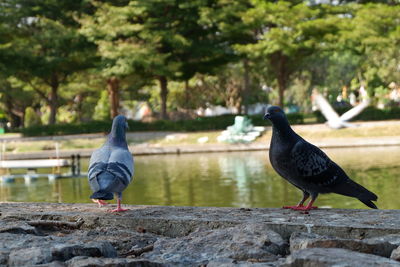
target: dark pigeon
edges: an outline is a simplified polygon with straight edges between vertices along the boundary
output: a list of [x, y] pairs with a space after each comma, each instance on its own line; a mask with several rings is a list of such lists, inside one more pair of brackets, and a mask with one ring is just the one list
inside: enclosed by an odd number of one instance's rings
[[[378, 197], [373, 193], [350, 179], [342, 169], [325, 154], [322, 150], [306, 141], [292, 130], [284, 113], [280, 107], [272, 106], [268, 108], [264, 118], [272, 122], [273, 126], [273, 130], [269, 154], [271, 163], [276, 172], [285, 179], [298, 188], [303, 191], [303, 199], [295, 206], [283, 207], [298, 210], [309, 210], [316, 207], [312, 206], [319, 193], [334, 193], [357, 198], [366, 205], [371, 208], [377, 209], [377, 206], [371, 201], [376, 201]], [[307, 206], [302, 205], [311, 195], [311, 199]]]
[[92, 190], [94, 193], [89, 197], [101, 206], [108, 204], [103, 200], [112, 200], [115, 193], [118, 205], [114, 212], [127, 211], [121, 208], [122, 192], [128, 185], [131, 182], [134, 170], [133, 155], [129, 152], [126, 140], [126, 130], [128, 127], [127, 120], [123, 115], [119, 115], [114, 118], [111, 131], [104, 145], [100, 148], [94, 151], [90, 159], [88, 174], [89, 183]]

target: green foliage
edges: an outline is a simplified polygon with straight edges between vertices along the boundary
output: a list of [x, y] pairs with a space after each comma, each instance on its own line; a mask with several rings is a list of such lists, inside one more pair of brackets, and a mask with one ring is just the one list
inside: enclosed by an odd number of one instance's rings
[[[388, 83], [400, 84], [400, 6], [397, 0], [385, 1], [322, 1], [206, 0], [180, 1], [118, 0], [96, 1], [79, 0], [73, 1], [43, 0], [3, 0], [0, 6], [0, 106], [14, 127], [20, 127], [25, 109], [30, 106], [37, 110], [51, 123], [63, 121], [74, 123], [108, 119], [110, 106], [114, 113], [118, 107], [115, 103], [119, 99], [124, 102], [145, 101], [165, 116], [167, 110], [189, 111], [210, 105], [222, 105], [236, 108], [243, 112], [249, 104], [260, 102], [264, 103], [295, 104], [305, 110], [310, 110], [310, 92], [316, 86], [331, 95], [338, 95], [344, 86], [356, 91], [362, 83], [366, 87], [374, 104], [387, 102]], [[111, 79], [115, 77], [115, 99], [109, 102], [105, 89]], [[63, 114], [56, 119], [58, 108]], [[160, 123], [161, 128], [173, 127]]]
[[0, 13], [0, 21], [5, 20], [10, 28], [14, 33], [9, 41], [10, 47], [8, 54], [8, 73], [29, 85], [36, 94], [43, 99], [50, 109], [49, 123], [56, 123], [57, 110], [61, 103], [59, 92], [59, 86], [68, 82], [68, 78], [73, 74], [93, 66], [95, 61], [93, 54], [95, 47], [90, 43], [77, 31], [79, 24], [73, 19], [87, 8], [86, 1], [67, 1], [45, 0], [32, 1], [26, 0], [6, 0], [5, 6], [15, 7], [9, 9], [7, 14]]
[[23, 118], [26, 108], [31, 105], [35, 105], [39, 103], [38, 99], [27, 85], [16, 78], [12, 76], [8, 77], [0, 74], [0, 108], [6, 113], [6, 117], [11, 123], [13, 127], [18, 127], [23, 122], [24, 118]]
[[94, 109], [93, 119], [99, 121], [106, 120], [110, 118], [110, 104], [108, 95], [107, 91], [103, 90], [97, 103], [97, 104]]
[[[229, 126], [233, 125], [234, 121], [235, 115], [221, 115], [223, 116], [207, 117], [203, 117], [192, 120], [182, 120], [178, 121], [160, 120], [148, 123], [137, 121], [128, 121], [130, 131], [193, 131], [216, 130], [224, 130]], [[102, 132], [107, 133], [111, 127], [111, 121], [92, 121], [92, 122], [76, 124], [62, 124], [39, 126], [34, 126], [21, 129], [21, 133], [25, 136], [37, 136], [58, 135], [62, 135], [86, 133], [95, 133]], [[295, 124], [303, 123], [303, 114], [288, 114], [288, 119], [290, 123]], [[247, 116], [251, 119], [253, 125], [268, 125], [268, 123], [264, 120], [262, 115], [255, 115], [251, 116]]]
[[154, 1], [134, 0], [126, 4], [118, 5], [96, 2], [96, 11], [94, 15], [83, 16], [80, 20], [82, 26], [81, 33], [97, 44], [99, 53], [102, 59], [101, 68], [102, 75], [106, 77], [116, 77], [120, 79], [135, 75], [139, 81], [146, 79], [145, 85], [151, 84], [153, 80], [159, 80], [160, 84], [161, 111], [162, 117], [166, 119], [166, 111], [168, 91], [168, 81], [175, 80], [183, 81], [188, 80], [197, 73], [212, 73], [221, 65], [230, 61], [231, 50], [224, 38], [216, 34], [218, 29], [214, 23], [210, 23], [206, 26], [202, 24], [201, 15], [205, 10], [213, 7], [212, 1], [194, 1], [182, 2], [177, 0], [165, 1]]
[[258, 34], [258, 38], [257, 42], [248, 44], [234, 46], [239, 51], [245, 54], [259, 65], [263, 69], [266, 82], [277, 86], [279, 90], [279, 105], [283, 106], [284, 102], [284, 91], [288, 89], [292, 82], [295, 78], [295, 74], [304, 70], [304, 66], [311, 56], [319, 51], [326, 49], [326, 44], [332, 41], [333, 37], [338, 30], [337, 22], [339, 17], [330, 15], [331, 10], [324, 6], [313, 7], [302, 1], [258, 1], [254, 0], [254, 8], [250, 8], [243, 14], [243, 20], [254, 26]]
[[400, 43], [400, 30], [399, 26], [400, 20], [400, 5], [376, 4], [355, 5], [352, 11], [353, 19], [349, 20], [349, 23], [343, 25], [341, 32], [341, 40], [340, 45], [344, 45], [344, 48], [357, 54], [362, 59], [357, 66], [357, 71], [362, 78], [368, 85], [374, 89], [380, 86], [387, 86], [391, 81], [399, 82], [400, 74], [398, 67], [400, 63], [400, 53], [398, 47]]
[[25, 111], [24, 127], [27, 128], [35, 126], [38, 126], [42, 124], [41, 121], [41, 119], [39, 115], [32, 107], [27, 107]]

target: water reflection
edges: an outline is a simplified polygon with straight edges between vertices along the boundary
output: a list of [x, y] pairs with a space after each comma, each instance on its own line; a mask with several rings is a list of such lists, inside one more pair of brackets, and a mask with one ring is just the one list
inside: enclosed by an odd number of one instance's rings
[[[135, 180], [123, 194], [123, 203], [154, 205], [217, 206], [256, 207], [280, 207], [285, 204], [295, 204], [301, 197], [301, 192], [289, 184], [277, 175], [270, 166], [266, 152], [242, 152], [238, 153], [221, 153], [135, 157]], [[335, 149], [325, 150], [335, 161], [341, 165], [352, 178], [376, 193], [379, 197], [378, 207], [388, 209], [400, 209], [399, 186], [400, 165], [398, 161], [400, 154], [400, 147], [384, 147], [382, 148], [344, 149]], [[85, 177], [80, 178], [72, 178], [49, 181], [45, 178], [39, 178], [26, 184], [23, 179], [18, 179], [13, 183], [0, 183], [0, 201], [77, 202], [89, 202], [90, 189]], [[338, 195], [330, 194], [320, 196], [317, 201], [318, 206], [341, 208], [366, 208], [357, 200]], [[83, 161], [83, 170], [87, 169], [87, 161]]]

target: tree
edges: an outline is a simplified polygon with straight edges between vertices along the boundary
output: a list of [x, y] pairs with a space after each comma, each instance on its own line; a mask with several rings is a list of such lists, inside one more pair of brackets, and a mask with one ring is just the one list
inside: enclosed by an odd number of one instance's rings
[[24, 126], [25, 115], [25, 111], [27, 107], [32, 106], [38, 103], [34, 93], [23, 83], [14, 77], [5, 77], [4, 75], [0, 75], [0, 107], [4, 110], [9, 121], [10, 121], [13, 128]]
[[249, 9], [246, 13], [244, 19], [250, 23], [257, 25], [257, 35], [258, 41], [254, 44], [249, 44], [237, 47], [242, 53], [246, 53], [249, 57], [258, 62], [259, 66], [265, 71], [267, 80], [277, 85], [279, 98], [278, 103], [280, 106], [284, 106], [284, 92], [289, 86], [294, 74], [298, 73], [306, 60], [319, 49], [325, 49], [324, 46], [338, 30], [337, 24], [340, 19], [336, 10], [329, 6], [323, 5], [307, 5], [301, 1], [279, 1], [269, 2], [253, 0], [254, 8]]
[[34, 90], [47, 104], [50, 108], [49, 124], [55, 124], [57, 111], [60, 104], [59, 93], [59, 89], [60, 85], [67, 83], [69, 78], [72, 74], [93, 66], [93, 57], [91, 54], [94, 47], [81, 35], [77, 32], [78, 25], [74, 20], [74, 16], [85, 8], [85, 1], [66, 1], [62, 2], [54, 0], [41, 0], [37, 1], [21, 0], [9, 0], [8, 3], [13, 6], [12, 13], [14, 23], [11, 28], [16, 32], [13, 37], [12, 43], [14, 64], [11, 66], [15, 72], [15, 76], [29, 84]]
[[247, 20], [245, 16], [247, 10], [254, 8], [254, 4], [247, 0], [230, 1], [218, 0], [211, 6], [202, 10], [202, 22], [205, 26], [209, 26], [213, 25], [216, 35], [227, 44], [225, 55], [228, 58], [227, 65], [222, 68], [227, 73], [235, 74], [235, 76], [228, 77], [219, 71], [216, 73], [223, 81], [228, 83], [226, 85], [230, 92], [230, 102], [235, 103], [234, 105], [241, 114], [242, 110], [246, 114], [250, 101], [252, 88], [254, 85], [252, 82], [253, 77], [252, 72], [253, 63], [248, 54], [237, 48], [248, 44], [253, 44], [257, 42], [257, 25]]
[[349, 50], [359, 55], [361, 59], [358, 70], [366, 81], [373, 87], [384, 86], [391, 82], [400, 80], [400, 71], [398, 66], [400, 65], [400, 54], [399, 50], [400, 40], [400, 5], [392, 6], [386, 4], [368, 4], [364, 5], [358, 5], [353, 8], [353, 17], [349, 23], [344, 24], [342, 32], [342, 44]]
[[210, 72], [228, 61], [226, 47], [222, 39], [215, 35], [217, 28], [213, 25], [207, 27], [199, 23], [202, 9], [206, 7], [212, 6], [213, 1], [198, 1], [182, 2], [177, 0], [165, 1], [154, 1], [136, 0], [123, 5], [98, 4], [95, 16], [82, 19], [82, 32], [97, 44], [99, 53], [103, 59], [102, 72], [107, 79], [111, 93], [116, 92], [121, 78], [128, 77], [134, 73], [145, 79], [156, 80], [160, 88], [161, 110], [161, 118], [167, 119], [168, 81], [173, 80], [187, 81], [197, 72], [201, 73]]

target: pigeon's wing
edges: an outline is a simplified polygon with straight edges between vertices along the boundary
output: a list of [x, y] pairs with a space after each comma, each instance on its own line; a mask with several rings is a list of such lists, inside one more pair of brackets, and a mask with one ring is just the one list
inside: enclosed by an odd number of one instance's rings
[[340, 116], [340, 119], [344, 121], [347, 121], [353, 118], [362, 112], [369, 104], [369, 100], [365, 100]]
[[127, 148], [115, 147], [114, 147], [111, 152], [110, 157], [108, 163], [109, 161], [110, 166], [114, 166], [117, 172], [121, 173], [124, 178], [126, 178], [128, 183], [130, 182], [134, 173], [134, 166], [133, 157], [129, 150]]
[[304, 140], [299, 140], [295, 145], [292, 150], [290, 156], [291, 163], [294, 168], [298, 178], [299, 178], [304, 182], [313, 184], [318, 186], [327, 187], [332, 186], [344, 178], [337, 174], [339, 167], [332, 161], [329, 158], [324, 152], [317, 147], [309, 143]]
[[92, 154], [89, 162], [89, 166], [95, 163], [102, 162], [108, 162], [108, 161], [110, 157], [111, 151], [109, 147], [110, 146], [104, 145], [98, 149], [95, 150]]
[[97, 174], [101, 172], [105, 169], [107, 164], [110, 157], [111, 152], [109, 148], [109, 146], [105, 145], [100, 148], [94, 151], [91, 156], [89, 163], [88, 172], [88, 176], [89, 180], [92, 180]]

